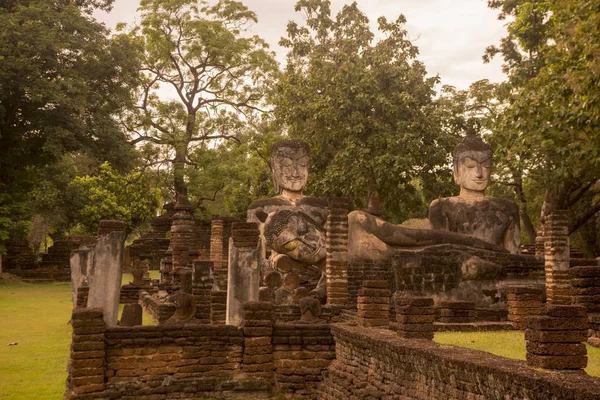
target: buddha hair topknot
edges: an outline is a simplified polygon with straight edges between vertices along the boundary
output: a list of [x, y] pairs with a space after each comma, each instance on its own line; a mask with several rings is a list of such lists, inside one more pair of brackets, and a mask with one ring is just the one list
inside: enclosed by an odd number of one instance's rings
[[467, 151], [488, 151], [493, 153], [491, 146], [484, 142], [480, 136], [476, 133], [474, 127], [469, 127], [466, 132], [465, 138], [454, 148], [453, 153], [453, 162], [455, 166], [458, 165], [460, 154], [461, 154]]

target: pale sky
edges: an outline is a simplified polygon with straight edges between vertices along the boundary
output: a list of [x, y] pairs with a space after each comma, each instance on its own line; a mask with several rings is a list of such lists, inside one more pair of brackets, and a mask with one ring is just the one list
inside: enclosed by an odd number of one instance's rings
[[[460, 89], [467, 89], [470, 83], [484, 78], [496, 83], [506, 78], [501, 71], [501, 61], [498, 57], [491, 64], [484, 64], [482, 58], [485, 48], [490, 45], [499, 43], [500, 38], [506, 35], [505, 22], [497, 20], [497, 11], [487, 8], [487, 0], [357, 0], [359, 9], [367, 15], [372, 25], [372, 31], [376, 30], [376, 21], [379, 16], [384, 16], [389, 20], [395, 20], [399, 14], [404, 14], [407, 20], [406, 28], [410, 41], [419, 48], [419, 59], [424, 62], [429, 75], [439, 74], [443, 84], [453, 85]], [[289, 20], [303, 22], [303, 15], [294, 11], [295, 0], [243, 0], [244, 4], [257, 14], [258, 20], [252, 31], [268, 42], [282, 64], [285, 62], [285, 49], [278, 46], [279, 39], [286, 35], [286, 25]], [[134, 23], [139, 0], [116, 0], [111, 14], [97, 13], [96, 17], [112, 28], [119, 22]], [[345, 4], [351, 3], [351, 0], [331, 0], [333, 16]]]

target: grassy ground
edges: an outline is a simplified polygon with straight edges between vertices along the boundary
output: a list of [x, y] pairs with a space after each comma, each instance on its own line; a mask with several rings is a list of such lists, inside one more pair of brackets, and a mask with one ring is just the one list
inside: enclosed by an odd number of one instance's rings
[[[69, 322], [72, 306], [70, 283], [50, 284], [30, 284], [8, 283], [0, 286], [0, 318], [2, 329], [0, 329], [0, 399], [24, 400], [29, 399], [61, 399], [65, 389], [66, 369], [71, 339], [71, 328]], [[18, 344], [10, 346], [11, 342]]]
[[[445, 345], [451, 345], [485, 351], [499, 356], [521, 360], [525, 360], [526, 356], [526, 344], [523, 331], [501, 331], [499, 332], [436, 332], [434, 339], [437, 343]], [[588, 375], [600, 377], [600, 348], [596, 348], [586, 344], [588, 353], [588, 365], [585, 370]]]

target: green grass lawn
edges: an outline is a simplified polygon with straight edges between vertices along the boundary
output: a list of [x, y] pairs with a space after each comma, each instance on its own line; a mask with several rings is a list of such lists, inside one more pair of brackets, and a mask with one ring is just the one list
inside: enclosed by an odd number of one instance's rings
[[[12, 281], [5, 283], [0, 278], [0, 363], [0, 399], [28, 400], [61, 399], [65, 389], [67, 360], [69, 356], [71, 339], [71, 328], [69, 321], [71, 317], [72, 308], [71, 283], [37, 284], [29, 284]], [[124, 274], [122, 282], [127, 283], [133, 280], [132, 274]], [[152, 318], [144, 313], [143, 324], [153, 324]], [[159, 277], [159, 271], [150, 271], [151, 278], [155, 279]], [[9, 346], [10, 342], [18, 345]]]
[[[71, 327], [69, 323], [72, 307], [71, 288], [70, 283], [50, 284], [25, 284], [12, 283], [0, 285], [0, 318], [2, 329], [0, 329], [0, 399], [24, 400], [29, 399], [61, 399], [65, 389], [66, 369], [71, 339]], [[19, 343], [10, 347], [9, 343]]]
[[[496, 355], [513, 359], [526, 360], [526, 343], [523, 331], [500, 331], [498, 332], [438, 332], [435, 334], [434, 341], [440, 344], [447, 345], [451, 345], [479, 350], [491, 353]], [[588, 365], [585, 370], [588, 375], [600, 377], [600, 349], [586, 344], [588, 355]]]

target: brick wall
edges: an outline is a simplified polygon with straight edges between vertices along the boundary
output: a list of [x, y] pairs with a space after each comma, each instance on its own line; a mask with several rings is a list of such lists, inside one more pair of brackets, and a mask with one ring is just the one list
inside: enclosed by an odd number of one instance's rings
[[600, 380], [583, 374], [551, 373], [527, 367], [524, 361], [512, 360], [470, 349], [442, 346], [430, 341], [401, 339], [392, 331], [384, 329], [367, 329], [356, 326], [334, 325], [332, 330], [336, 343], [336, 359], [329, 367], [322, 383], [318, 387], [316, 399], [336, 399], [391, 398], [432, 400], [441, 399], [497, 399], [501, 398], [560, 399], [596, 399], [600, 390]]
[[106, 371], [106, 391], [111, 392], [118, 392], [122, 398], [141, 398], [152, 395], [164, 395], [166, 399], [173, 396], [168, 394], [191, 392], [197, 397], [199, 392], [206, 392], [209, 396], [213, 392], [224, 390], [231, 382], [242, 361], [243, 344], [244, 340], [242, 332], [235, 327], [227, 326], [191, 325], [177, 328], [160, 326], [122, 327], [105, 330]]
[[323, 372], [335, 358], [335, 343], [330, 331], [330, 324], [319, 324], [279, 323], [274, 326], [272, 342], [273, 346], [273, 357], [278, 391], [294, 399], [314, 399], [314, 391], [320, 381]]

